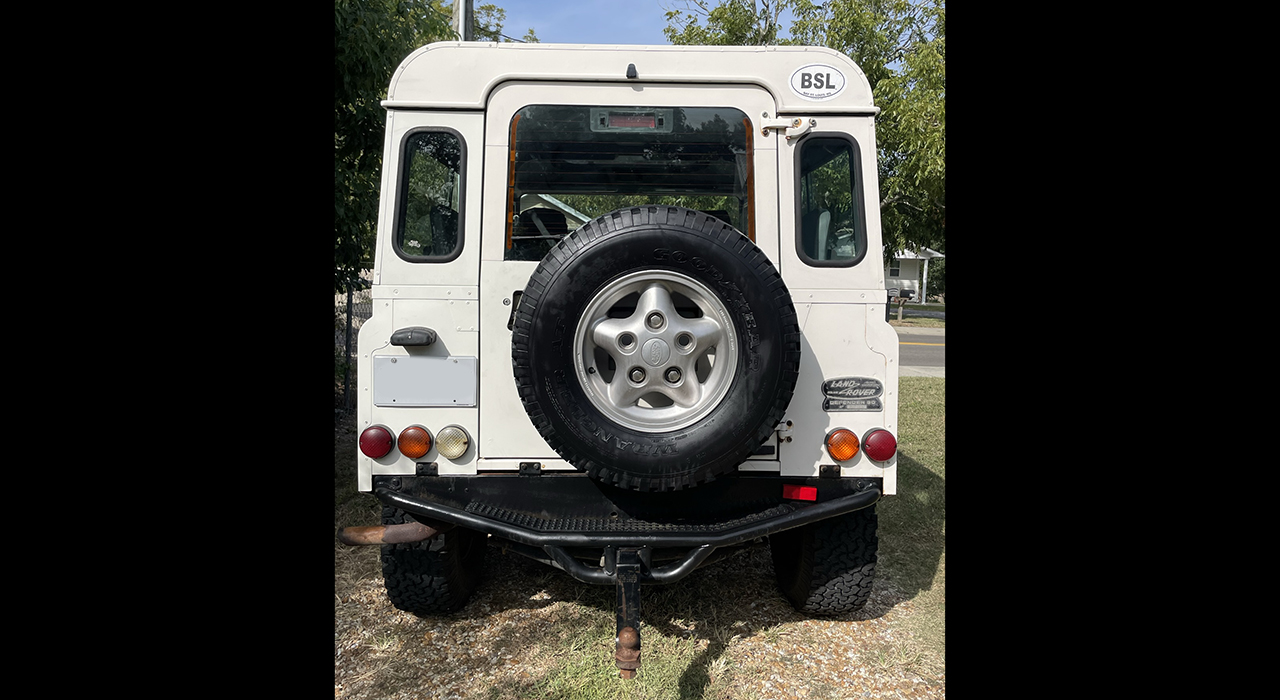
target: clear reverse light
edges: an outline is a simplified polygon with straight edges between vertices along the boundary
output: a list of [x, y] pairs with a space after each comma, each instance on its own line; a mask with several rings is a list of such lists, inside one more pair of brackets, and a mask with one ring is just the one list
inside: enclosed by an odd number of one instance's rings
[[452, 460], [458, 459], [467, 451], [470, 439], [467, 433], [460, 426], [452, 425], [442, 429], [437, 433], [435, 444], [440, 455]]

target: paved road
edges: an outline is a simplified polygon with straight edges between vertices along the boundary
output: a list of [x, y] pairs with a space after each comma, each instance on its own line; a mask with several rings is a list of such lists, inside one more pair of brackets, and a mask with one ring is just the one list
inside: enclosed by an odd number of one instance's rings
[[[908, 309], [904, 309], [903, 318], [919, 317], [945, 319], [945, 311], [940, 311], [918, 310]], [[892, 306], [890, 313], [890, 317], [896, 320], [897, 314], [897, 306]]]
[[945, 377], [945, 329], [937, 328], [921, 328], [897, 327], [900, 345], [899, 356], [900, 376], [922, 376]]

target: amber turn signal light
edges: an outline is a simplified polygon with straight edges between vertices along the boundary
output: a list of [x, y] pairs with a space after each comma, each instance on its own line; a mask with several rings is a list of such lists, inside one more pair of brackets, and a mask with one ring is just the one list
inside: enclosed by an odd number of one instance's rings
[[417, 459], [425, 455], [431, 449], [432, 438], [429, 432], [424, 427], [414, 425], [407, 428], [400, 433], [397, 443], [402, 454], [411, 459]]
[[851, 459], [856, 455], [859, 448], [859, 441], [856, 435], [847, 429], [838, 429], [829, 433], [826, 439], [827, 449], [832, 458], [838, 461], [846, 461]]

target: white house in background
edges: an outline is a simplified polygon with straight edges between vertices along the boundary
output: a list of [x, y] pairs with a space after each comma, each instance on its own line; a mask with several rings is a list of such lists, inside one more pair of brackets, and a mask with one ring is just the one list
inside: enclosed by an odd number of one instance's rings
[[899, 251], [885, 271], [886, 284], [891, 298], [897, 296], [908, 297], [916, 301], [926, 300], [927, 290], [927, 273], [929, 260], [935, 258], [945, 258], [945, 255], [928, 248], [917, 251]]

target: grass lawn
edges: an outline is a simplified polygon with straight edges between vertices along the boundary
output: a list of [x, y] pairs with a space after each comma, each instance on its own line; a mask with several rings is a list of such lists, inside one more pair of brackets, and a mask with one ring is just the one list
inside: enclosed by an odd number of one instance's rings
[[900, 426], [898, 461], [899, 493], [882, 501], [878, 511], [882, 528], [880, 544], [880, 572], [910, 597], [916, 614], [911, 616], [908, 625], [923, 650], [940, 666], [945, 651], [945, 379], [926, 377], [901, 377], [899, 395]]
[[945, 320], [941, 319], [913, 317], [904, 316], [903, 320], [899, 321], [894, 315], [889, 322], [890, 326], [908, 328], [914, 327], [921, 328], [945, 328]]
[[890, 325], [897, 327], [945, 328], [945, 319], [920, 316], [912, 316], [910, 312], [917, 311], [945, 312], [945, 304], [906, 304], [903, 308], [903, 317], [901, 321], [898, 320], [898, 308], [896, 304], [890, 304]]

